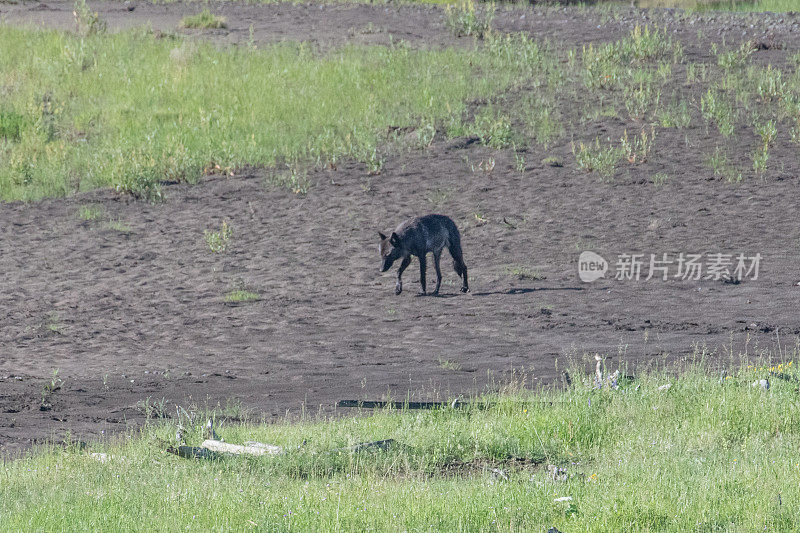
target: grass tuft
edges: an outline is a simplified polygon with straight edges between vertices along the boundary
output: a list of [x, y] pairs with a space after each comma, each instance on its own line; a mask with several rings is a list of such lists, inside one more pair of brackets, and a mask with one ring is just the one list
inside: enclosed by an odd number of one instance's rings
[[181, 21], [181, 25], [183, 28], [196, 29], [217, 29], [226, 28], [227, 26], [225, 17], [214, 15], [208, 9], [204, 9], [202, 12], [196, 15], [184, 17]]
[[225, 296], [224, 300], [228, 303], [247, 303], [254, 302], [260, 300], [260, 295], [257, 293], [243, 289], [239, 289], [228, 292]]

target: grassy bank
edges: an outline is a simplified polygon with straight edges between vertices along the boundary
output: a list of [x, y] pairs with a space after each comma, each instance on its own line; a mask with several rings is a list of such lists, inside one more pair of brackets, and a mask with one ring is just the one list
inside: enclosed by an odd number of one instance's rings
[[[160, 182], [195, 181], [208, 171], [232, 172], [246, 165], [279, 167], [274, 183], [303, 195], [311, 185], [305, 174], [310, 167], [334, 166], [341, 157], [360, 160], [370, 174], [379, 174], [389, 151], [428, 147], [437, 132], [452, 137], [474, 136], [493, 149], [514, 149], [517, 167], [524, 169], [531, 148], [568, 147], [579, 171], [592, 172], [607, 181], [651, 160], [643, 172], [657, 172], [673, 148], [658, 154], [662, 136], [684, 135], [687, 146], [711, 139], [714, 145], [690, 156], [700, 159], [714, 176], [733, 183], [750, 178], [767, 179], [771, 171], [793, 167], [800, 138], [800, 56], [787, 50], [773, 65], [758, 62], [754, 41], [732, 46], [712, 44], [709, 57], [688, 62], [681, 43], [657, 27], [638, 27], [619, 41], [570, 49], [526, 37], [486, 31], [492, 17], [468, 3], [445, 14], [452, 32], [462, 35], [487, 34], [470, 49], [412, 50], [406, 47], [350, 46], [321, 53], [305, 44], [272, 45], [262, 49], [246, 46], [221, 49], [213, 45], [154, 35], [146, 31], [84, 36], [0, 26], [0, 89], [3, 93], [0, 115], [0, 200], [29, 200], [107, 186], [152, 200], [161, 198]], [[586, 134], [598, 128], [609, 133], [603, 138]], [[487, 103], [469, 109], [475, 100]]]
[[[91, 447], [111, 456], [104, 464], [76, 447], [40, 450], [29, 457], [5, 463], [0, 473], [0, 514], [8, 530], [241, 530], [250, 528], [274, 531], [309, 530], [409, 531], [542, 530], [554, 525], [562, 531], [788, 530], [800, 519], [800, 466], [795, 454], [800, 442], [800, 405], [793, 363], [776, 366], [747, 364], [711, 375], [692, 365], [677, 376], [657, 372], [596, 390], [588, 377], [582, 383], [574, 372], [572, 387], [533, 395], [512, 387], [500, 394], [482, 398], [483, 408], [428, 411], [378, 411], [374, 416], [265, 425], [228, 424], [217, 430], [227, 442], [261, 441], [283, 446], [287, 452], [275, 458], [234, 458], [210, 461], [182, 459], [164, 452], [167, 441], [173, 441], [178, 418], [152, 424], [122, 443]], [[336, 451], [354, 443], [393, 438], [403, 445], [387, 451]], [[183, 412], [180, 418], [189, 443], [201, 442], [202, 416], [190, 422]], [[769, 389], [751, 383], [764, 377], [770, 380]]]
[[403, 47], [349, 47], [323, 54], [303, 44], [274, 45], [262, 50], [244, 47], [222, 50], [211, 45], [168, 38], [160, 39], [145, 31], [79, 36], [65, 33], [18, 29], [0, 24], [0, 91], [0, 154], [5, 163], [0, 170], [0, 199], [38, 199], [108, 185], [155, 197], [158, 180], [195, 180], [205, 168], [302, 162], [322, 165], [345, 156], [380, 165], [379, 143], [386, 142], [387, 126], [432, 128], [433, 122], [462, 111], [467, 100], [485, 97], [505, 87], [520, 69], [496, 57], [457, 50], [413, 51]]

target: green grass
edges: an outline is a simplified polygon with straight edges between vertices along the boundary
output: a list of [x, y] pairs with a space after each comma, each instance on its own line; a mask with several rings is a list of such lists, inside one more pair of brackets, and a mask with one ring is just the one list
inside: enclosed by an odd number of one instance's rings
[[0, 199], [29, 200], [108, 185], [154, 201], [160, 199], [162, 181], [195, 181], [206, 168], [235, 168], [245, 165], [271, 166], [283, 161], [322, 164], [333, 158], [350, 157], [366, 161], [382, 141], [387, 126], [425, 126], [465, 110], [466, 100], [490, 96], [527, 71], [509, 56], [486, 51], [452, 50], [413, 51], [401, 45], [389, 47], [348, 46], [322, 54], [303, 44], [280, 44], [257, 50], [246, 48], [219, 49], [210, 44], [173, 39], [157, 39], [144, 30], [79, 37], [66, 33], [15, 28], [0, 24], [0, 85], [6, 89], [0, 112], [0, 149], [5, 163], [0, 169]]
[[623, 156], [623, 149], [613, 145], [605, 146], [601, 146], [599, 138], [595, 138], [594, 144], [581, 142], [572, 145], [572, 150], [576, 163], [580, 169], [589, 172], [597, 171], [602, 177], [607, 179], [611, 178], [617, 165]]
[[83, 205], [79, 207], [78, 213], [78, 217], [82, 220], [87, 221], [96, 220], [101, 218], [105, 216], [105, 210], [103, 206], [94, 204], [95, 205], [89, 204], [91, 205]]
[[218, 16], [211, 13], [208, 9], [204, 9], [201, 13], [193, 16], [186, 16], [181, 21], [181, 26], [185, 28], [198, 29], [215, 29], [224, 28], [227, 26], [225, 17]]
[[[706, 373], [693, 365], [676, 376], [658, 371], [620, 382], [620, 389], [592, 389], [591, 379], [572, 373], [572, 388], [530, 394], [512, 386], [500, 395], [480, 399], [499, 403], [481, 408], [418, 411], [379, 411], [372, 416], [263, 424], [216, 423], [217, 433], [231, 444], [253, 440], [283, 446], [285, 454], [267, 458], [235, 457], [213, 461], [181, 459], [164, 451], [175, 435], [178, 411], [188, 443], [200, 444], [204, 415], [182, 412], [167, 402], [157, 410], [174, 417], [166, 420], [157, 417], [137, 435], [82, 450], [77, 447], [44, 447], [28, 457], [5, 463], [0, 471], [0, 512], [5, 530], [166, 530], [371, 531], [541, 531], [553, 526], [562, 531], [604, 531], [791, 530], [800, 518], [800, 464], [795, 454], [800, 442], [800, 408], [792, 363], [772, 368], [790, 382], [769, 375], [769, 367], [730, 366], [726, 375]], [[356, 452], [341, 448], [390, 437], [402, 445], [388, 451]], [[751, 386], [753, 380], [770, 378], [770, 390]], [[104, 463], [89, 455], [90, 450], [109, 454]]]
[[[0, 200], [30, 200], [106, 186], [154, 202], [163, 198], [163, 183], [196, 182], [203, 174], [219, 171], [233, 176], [244, 166], [269, 167], [266, 185], [284, 188], [301, 197], [312, 192], [311, 168], [333, 167], [344, 157], [362, 162], [368, 175], [379, 175], [390, 151], [427, 148], [439, 131], [450, 137], [474, 136], [491, 149], [517, 151], [516, 169], [526, 169], [519, 154], [572, 140], [576, 167], [611, 178], [625, 161], [635, 165], [658, 153], [658, 128], [685, 128], [702, 120], [707, 134], [732, 140], [762, 123], [773, 123], [779, 132], [775, 145], [800, 139], [800, 74], [783, 65], [762, 67], [752, 64], [753, 44], [714, 46], [711, 61], [686, 63], [681, 43], [663, 29], [640, 25], [619, 40], [570, 49], [520, 34], [505, 35], [490, 31], [470, 49], [413, 50], [402, 44], [387, 47], [351, 45], [323, 52], [304, 44], [276, 44], [257, 49], [242, 47], [223, 48], [178, 37], [156, 38], [146, 30], [84, 36], [0, 25], [0, 85], [4, 95], [0, 110]], [[769, 175], [764, 171], [784, 165], [780, 150], [761, 150], [743, 178]], [[629, 127], [600, 142], [585, 135], [610, 116], [629, 122]], [[386, 132], [414, 129], [417, 137], [407, 138]], [[495, 166], [488, 164], [478, 168], [490, 173]]]
[[108, 229], [122, 233], [131, 233], [132, 229], [129, 224], [121, 220], [109, 220], [106, 225]]
[[537, 270], [524, 266], [517, 265], [513, 266], [509, 266], [504, 269], [506, 274], [515, 277], [520, 280], [527, 280], [536, 281], [545, 279], [543, 275]]
[[445, 370], [456, 372], [461, 370], [461, 365], [458, 361], [444, 359], [439, 356], [438, 361], [439, 367]]
[[260, 299], [260, 295], [257, 293], [243, 289], [239, 289], [228, 292], [225, 296], [225, 302], [230, 303], [246, 303], [258, 301]]

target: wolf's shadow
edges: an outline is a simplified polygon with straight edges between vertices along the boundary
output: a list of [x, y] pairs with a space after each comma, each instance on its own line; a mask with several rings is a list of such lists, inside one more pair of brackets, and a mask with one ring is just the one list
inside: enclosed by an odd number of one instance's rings
[[519, 288], [512, 288], [505, 290], [480, 292], [472, 293], [475, 296], [509, 295], [517, 295], [545, 291], [581, 291], [585, 289], [582, 287], [541, 287], [537, 288], [529, 287]]
[[[538, 288], [528, 287], [522, 288], [512, 288], [505, 290], [469, 293], [473, 296], [481, 296], [479, 297], [498, 295], [517, 295], [545, 291], [582, 291], [586, 289], [583, 287], [540, 287]], [[416, 297], [450, 298], [462, 296], [462, 293], [442, 294], [434, 295], [429, 293], [427, 294], [417, 293]]]

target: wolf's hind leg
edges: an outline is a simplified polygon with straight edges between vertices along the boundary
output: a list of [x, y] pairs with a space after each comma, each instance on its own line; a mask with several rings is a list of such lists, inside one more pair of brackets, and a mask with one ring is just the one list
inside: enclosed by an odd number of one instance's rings
[[442, 251], [441, 249], [434, 252], [434, 264], [437, 278], [436, 283], [435, 290], [433, 291], [433, 295], [438, 295], [439, 293], [442, 277], [440, 266], [440, 259]]

